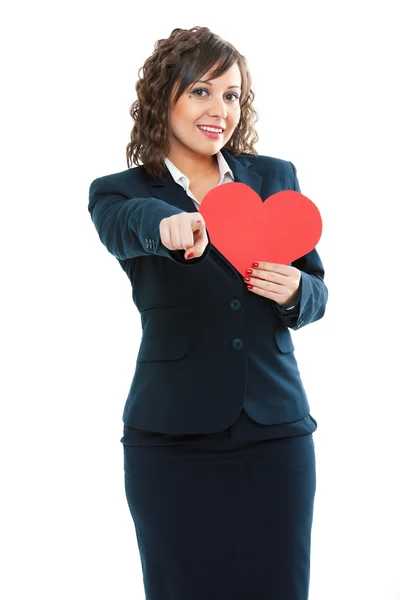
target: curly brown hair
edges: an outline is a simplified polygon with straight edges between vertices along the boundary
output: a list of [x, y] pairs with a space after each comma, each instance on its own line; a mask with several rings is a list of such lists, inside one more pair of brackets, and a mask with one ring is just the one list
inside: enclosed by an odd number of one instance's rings
[[136, 84], [137, 100], [130, 106], [130, 114], [134, 122], [126, 152], [128, 168], [141, 161], [148, 176], [161, 180], [167, 171], [163, 158], [168, 155], [169, 150], [168, 129], [165, 125], [169, 123], [169, 101], [176, 82], [177, 88], [173, 102], [176, 103], [180, 96], [194, 82], [199, 80], [212, 68], [217, 65], [209, 78], [217, 78], [227, 71], [233, 64], [237, 63], [242, 76], [242, 92], [240, 98], [241, 115], [240, 120], [231, 137], [224, 147], [236, 156], [242, 153], [259, 155], [253, 146], [259, 139], [253, 125], [258, 119], [258, 114], [252, 105], [255, 95], [251, 87], [252, 82], [246, 59], [238, 52], [234, 46], [213, 33], [206, 27], [195, 27], [188, 30], [177, 28], [172, 31], [169, 38], [158, 40], [154, 46], [155, 50], [138, 72], [139, 78]]

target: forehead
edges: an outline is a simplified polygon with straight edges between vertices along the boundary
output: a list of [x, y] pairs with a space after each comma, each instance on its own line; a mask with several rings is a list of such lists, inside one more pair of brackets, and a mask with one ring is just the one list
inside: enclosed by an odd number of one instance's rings
[[211, 79], [212, 73], [216, 71], [218, 65], [215, 65], [205, 74], [199, 79], [203, 80], [207, 80], [209, 79], [212, 81], [223, 78], [234, 77], [238, 80], [234, 83], [238, 83], [240, 86], [241, 80], [241, 73], [238, 65], [235, 62], [230, 68], [217, 78]]

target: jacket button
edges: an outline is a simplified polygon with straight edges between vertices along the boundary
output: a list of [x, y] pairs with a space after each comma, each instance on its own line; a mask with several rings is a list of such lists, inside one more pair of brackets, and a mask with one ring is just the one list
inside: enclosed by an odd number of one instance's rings
[[232, 342], [232, 346], [235, 350], [239, 350], [243, 349], [244, 345], [244, 343], [242, 339], [240, 338], [235, 338]]
[[241, 308], [241, 304], [242, 305], [240, 300], [236, 298], [230, 300], [229, 305], [232, 310], [238, 310]]

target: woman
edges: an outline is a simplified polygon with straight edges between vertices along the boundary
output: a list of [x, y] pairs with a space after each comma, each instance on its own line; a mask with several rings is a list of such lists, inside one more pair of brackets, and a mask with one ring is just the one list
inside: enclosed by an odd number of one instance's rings
[[134, 125], [127, 150], [128, 168], [132, 161], [137, 167], [95, 179], [89, 189], [89, 210], [103, 245], [117, 258], [132, 283], [133, 300], [141, 314], [143, 332], [134, 375], [123, 413], [123, 442], [126, 497], [135, 527], [147, 600], [307, 600], [309, 585], [311, 532], [316, 481], [313, 433], [317, 428], [300, 378], [289, 328], [296, 329], [323, 318], [328, 295], [321, 261], [315, 249], [290, 265], [269, 264], [256, 257], [245, 275], [238, 272], [211, 243], [199, 207], [208, 190], [234, 180], [250, 186], [264, 200], [277, 191], [288, 189], [300, 190], [294, 166], [289, 161], [258, 155], [253, 146], [258, 138], [253, 126], [256, 114], [252, 106], [254, 95], [245, 58], [230, 44], [205, 28], [195, 27], [189, 30], [175, 29], [168, 39], [159, 40], [136, 86], [137, 98], [131, 109]]

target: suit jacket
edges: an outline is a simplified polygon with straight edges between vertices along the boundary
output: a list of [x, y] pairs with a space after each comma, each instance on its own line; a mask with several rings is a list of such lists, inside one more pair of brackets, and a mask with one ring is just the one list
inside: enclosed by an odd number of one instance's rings
[[[169, 250], [160, 241], [159, 223], [162, 219], [181, 212], [197, 212], [196, 208], [184, 189], [167, 173], [162, 181], [147, 177], [143, 165], [117, 173], [97, 178], [90, 184], [88, 209], [101, 241], [116, 258], [131, 281], [133, 301], [141, 314], [142, 335], [132, 381], [123, 411], [122, 422], [131, 427], [168, 434], [201, 434], [223, 431], [237, 419], [243, 407], [256, 422], [267, 425], [296, 421], [308, 414], [310, 409], [297, 364], [290, 329], [297, 330], [323, 317], [328, 297], [323, 265], [316, 249], [291, 263], [301, 271], [301, 281], [295, 309], [288, 311], [273, 301], [248, 290], [242, 276], [213, 245], [211, 238], [202, 257], [185, 260], [183, 250]], [[291, 162], [269, 156], [242, 154], [236, 157], [222, 148], [223, 156], [231, 168], [236, 181], [248, 185], [265, 201], [273, 194], [282, 190], [300, 190], [295, 167]]]

